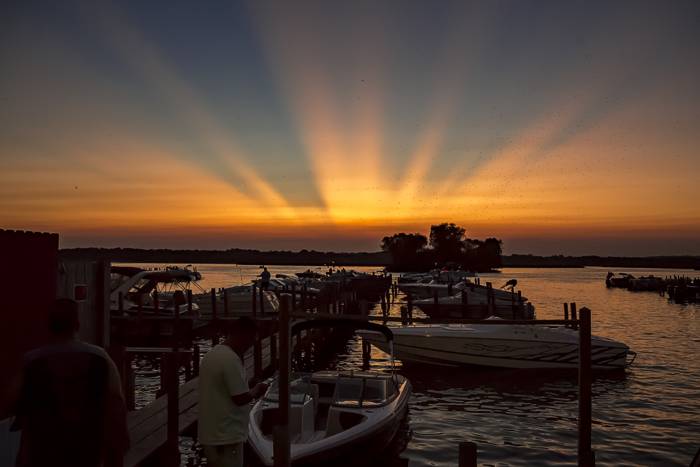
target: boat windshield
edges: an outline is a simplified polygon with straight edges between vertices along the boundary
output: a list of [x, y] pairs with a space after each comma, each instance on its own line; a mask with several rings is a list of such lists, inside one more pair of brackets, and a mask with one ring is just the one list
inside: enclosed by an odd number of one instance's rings
[[[290, 381], [290, 402], [294, 404], [303, 404], [308, 399], [313, 397], [314, 390], [308, 377], [295, 377], [293, 376]], [[265, 401], [275, 402], [279, 402], [279, 383], [277, 379], [275, 379], [270, 386], [264, 397]]]
[[386, 376], [376, 377], [341, 377], [337, 378], [335, 390], [333, 397], [333, 405], [343, 407], [375, 407], [384, 405], [394, 392], [390, 377]]

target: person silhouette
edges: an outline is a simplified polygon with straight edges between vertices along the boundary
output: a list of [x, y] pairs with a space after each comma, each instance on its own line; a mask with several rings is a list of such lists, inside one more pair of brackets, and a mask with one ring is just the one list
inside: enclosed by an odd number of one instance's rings
[[16, 397], [13, 429], [23, 431], [16, 465], [22, 467], [44, 466], [69, 467], [110, 467], [122, 465], [123, 455], [129, 444], [126, 422], [126, 408], [116, 365], [103, 349], [78, 340], [77, 335], [80, 324], [78, 318], [78, 303], [70, 299], [57, 299], [49, 316], [50, 344], [25, 354], [22, 374], [16, 386], [18, 390]]

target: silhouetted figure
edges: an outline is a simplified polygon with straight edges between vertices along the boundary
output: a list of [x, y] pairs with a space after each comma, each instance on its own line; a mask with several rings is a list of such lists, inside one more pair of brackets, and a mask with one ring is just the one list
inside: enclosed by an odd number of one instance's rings
[[173, 305], [174, 313], [185, 310], [184, 306], [187, 305], [187, 300], [183, 291], [181, 290], [176, 290], [173, 294]]
[[225, 342], [216, 346], [205, 355], [200, 364], [198, 439], [204, 450], [208, 467], [243, 467], [243, 447], [248, 437], [248, 431], [250, 402], [264, 394], [267, 388], [266, 384], [260, 383], [249, 389], [243, 358], [246, 352], [254, 343], [257, 330], [255, 322], [249, 318], [241, 318], [230, 325]]
[[63, 466], [77, 467], [122, 466], [123, 454], [128, 447], [128, 435], [126, 427], [126, 410], [119, 375], [115, 364], [102, 348], [79, 341], [76, 335], [79, 327], [77, 302], [69, 299], [58, 299], [49, 316], [51, 341], [48, 345], [32, 351], [25, 355], [24, 367], [16, 407], [16, 416], [14, 428], [22, 430], [21, 443], [16, 466], [25, 467]]
[[508, 281], [502, 286], [501, 285], [501, 289], [509, 288], [512, 291], [510, 292], [514, 291], [515, 288], [517, 284], [517, 279], [512, 279]]
[[261, 288], [264, 290], [268, 290], [270, 282], [271, 276], [271, 275], [267, 268], [263, 266], [263, 270], [260, 275], [261, 279]]

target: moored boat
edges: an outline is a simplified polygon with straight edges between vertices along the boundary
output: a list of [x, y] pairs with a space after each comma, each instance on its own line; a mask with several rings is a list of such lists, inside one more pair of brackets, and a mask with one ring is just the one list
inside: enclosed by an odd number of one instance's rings
[[[507, 368], [556, 369], [577, 368], [579, 351], [578, 330], [560, 326], [461, 324], [457, 325], [427, 325], [393, 328], [395, 356], [403, 361], [449, 366], [470, 365]], [[596, 370], [620, 370], [629, 365], [636, 354], [625, 344], [608, 338], [592, 336], [592, 367]], [[385, 351], [390, 350], [376, 333], [361, 331], [360, 335], [373, 345]]]
[[[330, 465], [339, 459], [348, 459], [357, 456], [364, 460], [373, 452], [378, 453], [389, 444], [396, 434], [408, 410], [408, 402], [411, 392], [411, 385], [407, 378], [395, 373], [321, 371], [293, 376], [290, 380], [290, 399], [289, 430], [291, 441], [291, 461], [293, 466], [308, 465]], [[249, 433], [249, 444], [263, 465], [273, 466], [273, 431], [279, 404], [279, 389], [274, 382], [263, 399], [256, 403], [250, 414]], [[389, 329], [378, 324], [356, 322], [350, 325], [371, 330], [390, 342], [393, 337]], [[340, 320], [321, 320], [327, 325]], [[341, 323], [348, 326], [348, 320]]]

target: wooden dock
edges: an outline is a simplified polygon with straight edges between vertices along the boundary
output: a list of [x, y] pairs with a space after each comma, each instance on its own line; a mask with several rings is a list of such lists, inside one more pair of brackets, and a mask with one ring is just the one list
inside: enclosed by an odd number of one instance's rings
[[[124, 457], [124, 467], [133, 467], [137, 466], [158, 453], [162, 446], [165, 446], [168, 439], [168, 394], [158, 397], [154, 402], [141, 409], [133, 411], [128, 414], [127, 423], [131, 441], [131, 447]], [[178, 433], [181, 434], [192, 429], [196, 423], [198, 415], [197, 405], [198, 401], [198, 378], [194, 378], [179, 387], [178, 408]]]

